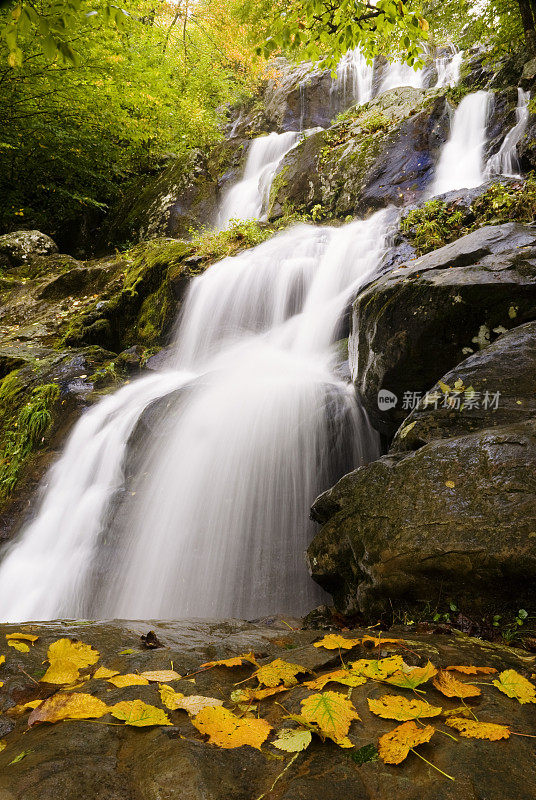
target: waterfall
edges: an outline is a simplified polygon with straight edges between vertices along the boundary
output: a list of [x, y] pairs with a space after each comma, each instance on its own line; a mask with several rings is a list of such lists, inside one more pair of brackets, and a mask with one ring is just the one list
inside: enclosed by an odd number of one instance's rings
[[300, 133], [291, 131], [280, 134], [273, 133], [253, 139], [250, 144], [244, 172], [242, 179], [228, 190], [222, 201], [217, 223], [220, 229], [225, 229], [232, 219], [261, 219], [266, 208], [272, 182], [278, 167], [284, 156], [293, 148], [300, 138]]
[[[369, 218], [339, 228], [300, 225], [248, 251], [215, 264], [191, 283], [169, 362], [162, 373], [138, 379], [89, 410], [75, 426], [63, 454], [52, 471], [38, 515], [9, 550], [0, 568], [0, 616], [6, 620], [48, 619], [60, 616], [164, 618], [182, 615], [254, 617], [275, 612], [304, 613], [325, 597], [308, 575], [303, 554], [313, 534], [308, 508], [317, 495], [350, 469], [378, 455], [378, 441], [356, 401], [353, 387], [334, 374], [334, 348], [345, 311], [361, 285], [375, 272], [386, 250], [392, 212], [382, 211]], [[127, 441], [146, 405], [172, 393], [175, 414], [163, 414], [134, 486], [123, 488]], [[112, 521], [118, 499], [124, 498], [122, 510]]]
[[463, 52], [458, 50], [454, 45], [450, 45], [448, 53], [435, 59], [435, 66], [437, 74], [437, 80], [434, 88], [440, 88], [454, 86], [458, 83], [460, 76], [460, 71], [463, 58]]
[[337, 67], [337, 75], [332, 86], [332, 92], [337, 94], [343, 107], [349, 107], [353, 105], [361, 105], [366, 103], [372, 98], [373, 76], [374, 68], [372, 64], [368, 64], [366, 58], [358, 47], [347, 52], [341, 59]]
[[491, 96], [490, 92], [478, 91], [464, 97], [454, 114], [450, 137], [442, 150], [437, 168], [432, 191], [433, 196], [459, 189], [479, 186], [484, 180], [484, 152], [486, 141], [486, 132]]
[[424, 70], [420, 69], [416, 70], [412, 67], [405, 63], [395, 61], [389, 64], [377, 94], [381, 94], [392, 89], [407, 86], [417, 88], [423, 88], [423, 76]]
[[498, 152], [489, 159], [487, 164], [485, 173], [487, 178], [496, 175], [502, 175], [512, 177], [519, 177], [520, 171], [520, 166], [517, 153], [517, 147], [523, 136], [528, 122], [529, 112], [530, 91], [525, 91], [518, 87], [518, 100], [516, 110], [516, 123], [508, 132]]

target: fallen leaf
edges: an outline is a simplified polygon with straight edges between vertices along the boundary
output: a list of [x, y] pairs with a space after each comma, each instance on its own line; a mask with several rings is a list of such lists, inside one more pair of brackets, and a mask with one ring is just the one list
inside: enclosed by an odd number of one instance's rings
[[379, 647], [384, 645], [393, 644], [404, 644], [404, 640], [400, 639], [396, 639], [379, 637], [374, 637], [368, 635], [363, 637], [361, 641], [364, 647]]
[[24, 642], [16, 640], [11, 640], [7, 642], [8, 646], [13, 648], [20, 652], [27, 653], [30, 649], [29, 645]]
[[323, 693], [315, 694], [301, 701], [302, 710], [301, 715], [310, 723], [315, 723], [319, 728], [322, 734], [330, 738], [338, 744], [345, 743], [341, 746], [346, 746], [346, 737], [352, 721], [361, 719], [352, 703], [344, 694], [328, 691]]
[[223, 748], [228, 749], [240, 747], [246, 745], [259, 749], [273, 728], [266, 720], [246, 717], [240, 718], [222, 706], [210, 708], [204, 708], [196, 717], [192, 719], [192, 723], [199, 732], [209, 737], [209, 742]]
[[127, 655], [132, 654], [137, 651], [131, 648], [128, 648], [118, 652], [121, 655]]
[[493, 683], [498, 689], [509, 697], [517, 699], [521, 704], [530, 703], [536, 703], [536, 687], [513, 669], [509, 669], [500, 673], [497, 680], [493, 680]]
[[152, 726], [168, 726], [172, 724], [167, 715], [163, 710], [137, 699], [132, 701], [122, 701], [109, 708], [110, 713], [116, 718], [124, 721], [127, 725], [139, 727]]
[[156, 682], [160, 683], [162, 682], [179, 680], [182, 676], [173, 670], [162, 670], [158, 671], [145, 671], [141, 673], [141, 676], [145, 678], [150, 682]]
[[288, 691], [290, 687], [282, 686], [280, 686], [261, 689], [255, 688], [256, 689], [244, 688], [236, 690], [231, 693], [231, 701], [239, 703], [248, 703], [261, 700], [279, 693]]
[[367, 678], [353, 670], [345, 669], [340, 669], [326, 674], [308, 682], [302, 684], [309, 689], [317, 691], [321, 691], [328, 682], [335, 682], [352, 687], [356, 687], [366, 683]]
[[445, 481], [445, 486], [448, 488], [455, 488], [455, 482], [450, 480], [446, 480], [448, 481]]
[[510, 738], [510, 730], [508, 726], [492, 723], [486, 723], [478, 722], [474, 720], [456, 717], [446, 720], [445, 724], [458, 730], [461, 736], [468, 738], [487, 739], [491, 741]]
[[469, 683], [465, 683], [457, 679], [448, 671], [440, 670], [437, 676], [434, 677], [433, 684], [435, 688], [447, 697], [453, 697], [464, 698], [475, 697], [481, 695], [480, 688]]
[[58, 659], [53, 661], [52, 661], [44, 676], [40, 680], [41, 682], [53, 684], [63, 684], [65, 685], [74, 683], [79, 677], [79, 669], [73, 662], [63, 659]]
[[187, 697], [177, 698], [175, 709], [184, 709], [190, 715], [195, 717], [199, 712], [205, 708], [223, 706], [223, 701], [216, 698], [193, 695]]
[[36, 724], [44, 722], [53, 723], [66, 719], [89, 719], [103, 717], [109, 710], [108, 706], [101, 700], [88, 694], [80, 693], [70, 693], [58, 692], [38, 705], [31, 713], [28, 719], [28, 726], [31, 727]]
[[23, 751], [16, 756], [10, 763], [9, 761], [9, 765], [11, 765], [15, 764], [19, 762], [28, 755], [31, 751], [32, 750], [26, 750], [28, 751]]
[[471, 666], [448, 666], [444, 669], [447, 671], [454, 671], [469, 675], [482, 674], [493, 674], [497, 672], [496, 668], [488, 667], [478, 667], [469, 665]]
[[150, 684], [148, 679], [137, 674], [126, 674], [122, 675], [117, 675], [108, 679], [108, 682], [119, 688], [124, 688], [129, 686], [142, 685], [146, 685]]
[[271, 744], [282, 751], [294, 753], [305, 750], [310, 744], [313, 736], [309, 730], [289, 729], [284, 729], [279, 732], [277, 739]]
[[41, 678], [42, 682], [54, 684], [72, 684], [79, 678], [79, 670], [92, 665], [98, 661], [100, 654], [90, 646], [67, 638], [63, 638], [51, 644], [48, 649], [47, 656], [50, 665], [45, 675]]
[[175, 710], [179, 707], [175, 704], [185, 696], [182, 693], [174, 691], [172, 687], [163, 684], [159, 686], [160, 696], [163, 704], [167, 709], [171, 710]]
[[7, 742], [4, 740], [0, 740], [0, 752], [2, 752], [7, 746]]
[[411, 749], [430, 740], [435, 731], [433, 727], [429, 725], [422, 728], [417, 726], [414, 721], [407, 721], [390, 732], [380, 737], [379, 742], [379, 754], [384, 763], [391, 764], [400, 764], [407, 756]]
[[28, 641], [34, 643], [40, 638], [36, 635], [32, 635], [23, 633], [13, 633], [11, 634], [6, 634], [6, 638], [8, 641], [13, 640], [19, 640]]
[[275, 660], [259, 668], [254, 674], [257, 678], [260, 684], [270, 687], [275, 687], [282, 683], [286, 686], [294, 686], [297, 682], [295, 675], [309, 671], [302, 666], [287, 662], [281, 659], [275, 659]]
[[443, 709], [442, 716], [446, 718], [459, 717], [471, 717], [472, 715], [471, 709], [467, 706], [461, 706], [453, 709]]
[[4, 655], [0, 655], [0, 665], [3, 665], [1, 664], [5, 663], [6, 659]]
[[437, 674], [437, 669], [428, 661], [424, 667], [410, 667], [404, 664], [401, 670], [395, 672], [383, 680], [387, 683], [403, 688], [413, 689], [425, 682]]
[[101, 666], [95, 672], [92, 677], [95, 679], [106, 679], [120, 674], [117, 670], [114, 670]]
[[364, 677], [377, 680], [383, 680], [390, 675], [399, 671], [404, 667], [404, 662], [402, 656], [397, 655], [377, 660], [361, 659], [350, 664], [351, 670]]
[[201, 668], [206, 668], [218, 666], [229, 667], [233, 667], [240, 666], [246, 662], [250, 663], [256, 666], [258, 666], [253, 652], [249, 652], [238, 656], [226, 659], [211, 661], [201, 664]]
[[354, 639], [346, 638], [339, 634], [334, 634], [332, 633], [327, 635], [321, 640], [315, 643], [314, 646], [318, 648], [321, 647], [329, 650], [344, 649], [350, 649], [362, 643], [360, 638]]
[[425, 717], [432, 717], [440, 715], [442, 711], [441, 707], [432, 706], [425, 701], [418, 699], [408, 699], [402, 696], [389, 695], [386, 695], [376, 700], [369, 698], [367, 701], [371, 712], [383, 718], [404, 721], [418, 719]]

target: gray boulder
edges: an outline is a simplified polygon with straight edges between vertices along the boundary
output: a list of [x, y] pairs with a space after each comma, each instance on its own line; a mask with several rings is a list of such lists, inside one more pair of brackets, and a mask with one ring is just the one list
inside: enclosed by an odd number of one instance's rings
[[54, 241], [47, 235], [37, 230], [20, 230], [0, 236], [0, 268], [15, 268], [22, 265], [27, 264], [33, 259], [42, 256], [50, 255], [58, 253], [58, 248]]

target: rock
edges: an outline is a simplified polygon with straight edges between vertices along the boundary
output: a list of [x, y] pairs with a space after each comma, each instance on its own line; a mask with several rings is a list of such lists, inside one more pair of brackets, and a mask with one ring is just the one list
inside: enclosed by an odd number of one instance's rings
[[[482, 228], [385, 275], [367, 287], [354, 302], [352, 337], [350, 351], [357, 354], [354, 370], [356, 387], [375, 426], [387, 437], [391, 437], [407, 415], [403, 398], [427, 391], [440, 377], [470, 354], [486, 346], [502, 332], [536, 317], [536, 229], [515, 223]], [[397, 403], [389, 408], [378, 408], [378, 393], [382, 389], [396, 395]]]
[[[314, 736], [310, 747], [291, 764], [289, 754], [281, 761], [272, 745], [273, 733], [261, 752], [248, 746], [225, 750], [206, 743], [183, 711], [169, 712], [172, 726], [143, 728], [93, 723], [81, 720], [27, 727], [27, 716], [9, 717], [12, 705], [50, 694], [25, 675], [42, 675], [47, 646], [61, 637], [73, 637], [93, 646], [102, 654], [99, 663], [124, 673], [169, 668], [170, 662], [181, 675], [195, 673], [195, 684], [178, 680], [172, 687], [187, 695], [197, 694], [224, 699], [226, 707], [233, 708], [229, 698], [237, 682], [250, 678], [252, 666], [198, 672], [202, 662], [253, 651], [263, 664], [278, 657], [320, 672], [340, 664], [339, 654], [312, 646], [326, 631], [293, 629], [279, 619], [249, 623], [236, 620], [187, 620], [179, 622], [46, 623], [22, 626], [40, 637], [27, 655], [11, 651], [3, 669], [2, 720], [6, 720], [6, 748], [0, 755], [0, 799], [5, 800], [139, 800], [250, 800], [272, 794], [275, 781], [279, 800], [339, 800], [344, 797], [360, 800], [391, 798], [411, 800], [475, 800], [475, 785], [486, 800], [533, 797], [535, 788], [532, 739], [513, 735], [507, 743], [451, 738], [437, 734], [429, 745], [418, 748], [422, 755], [456, 780], [447, 780], [412, 754], [401, 766], [387, 766], [376, 756], [377, 739], [398, 724], [370, 714], [367, 699], [385, 695], [385, 687], [372, 681], [351, 691], [351, 698], [362, 720], [353, 723], [348, 734], [354, 749], [344, 749]], [[530, 676], [534, 660], [521, 652], [455, 634], [441, 636], [393, 630], [406, 641], [403, 657], [411, 664], [424, 664], [429, 658], [435, 665], [472, 664], [515, 670]], [[479, 720], [503, 723], [522, 733], [534, 734], [533, 705], [521, 705], [490, 686], [483, 686], [478, 705]], [[93, 680], [79, 691], [91, 693], [109, 704], [136, 698], [161, 707], [157, 684], [119, 689], [102, 680]], [[311, 693], [300, 685], [281, 696], [284, 709], [270, 697], [259, 705], [259, 715], [268, 719], [276, 732], [292, 724], [283, 717], [300, 712], [300, 701]], [[450, 710], [461, 704], [457, 699], [449, 700], [427, 683], [428, 702]], [[143, 649], [140, 637], [152, 629], [164, 647], [152, 650]], [[374, 654], [360, 647], [351, 652], [357, 658], [374, 658]], [[0, 637], [21, 627], [3, 625]], [[368, 744], [369, 760], [361, 759], [363, 746]], [[329, 688], [339, 692], [342, 687], [332, 684]], [[382, 648], [381, 656], [392, 652]], [[12, 763], [24, 750], [24, 757]]]
[[58, 249], [54, 241], [48, 236], [36, 230], [27, 231], [23, 230], [10, 233], [0, 236], [0, 267], [10, 269], [29, 263], [33, 259], [39, 256], [50, 255], [58, 252]]

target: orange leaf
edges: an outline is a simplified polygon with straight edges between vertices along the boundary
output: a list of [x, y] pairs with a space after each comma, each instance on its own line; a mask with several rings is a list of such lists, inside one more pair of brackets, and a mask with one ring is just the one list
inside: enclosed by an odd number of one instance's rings
[[192, 724], [203, 734], [209, 736], [209, 742], [225, 749], [230, 749], [247, 745], [259, 749], [273, 728], [266, 720], [246, 717], [240, 718], [222, 706], [205, 708], [192, 720]]
[[31, 713], [28, 720], [29, 727], [42, 722], [54, 723], [66, 719], [91, 719], [104, 716], [109, 710], [108, 706], [102, 701], [88, 694], [78, 693], [67, 694], [59, 692], [38, 705]]
[[211, 661], [201, 664], [201, 668], [206, 668], [218, 666], [231, 667], [241, 666], [245, 661], [257, 666], [257, 663], [253, 652], [249, 652], [238, 656], [226, 659]]
[[339, 634], [332, 634], [325, 635], [322, 640], [314, 643], [314, 646], [318, 648], [322, 647], [329, 650], [344, 649], [351, 649], [361, 643], [361, 638], [355, 639], [346, 638]]
[[484, 723], [462, 718], [452, 718], [447, 720], [445, 724], [458, 730], [461, 736], [468, 738], [487, 739], [491, 741], [510, 738], [510, 730], [508, 726], [492, 723]]
[[400, 764], [407, 756], [412, 748], [424, 743], [429, 742], [435, 730], [432, 726], [428, 725], [423, 728], [417, 726], [414, 721], [408, 721], [399, 726], [379, 739], [379, 754], [384, 763], [393, 764]]
[[364, 647], [378, 647], [389, 644], [404, 644], [404, 640], [398, 639], [387, 638], [379, 637], [374, 637], [366, 635], [361, 640]]
[[497, 672], [496, 668], [488, 667], [464, 666], [448, 666], [444, 669], [447, 671], [455, 671], [460, 673], [469, 675], [482, 674], [492, 674]]
[[466, 698], [479, 696], [481, 692], [480, 688], [471, 684], [460, 681], [447, 671], [441, 670], [438, 675], [434, 678], [433, 683], [435, 688], [447, 697], [451, 697]]

